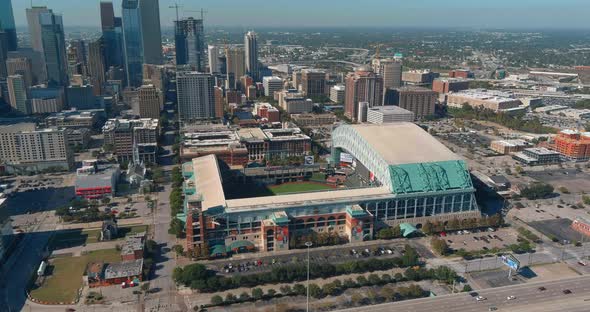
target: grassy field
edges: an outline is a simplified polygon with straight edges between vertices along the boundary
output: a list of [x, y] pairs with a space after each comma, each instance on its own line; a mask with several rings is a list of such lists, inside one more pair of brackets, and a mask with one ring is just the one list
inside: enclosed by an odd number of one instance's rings
[[[57, 233], [52, 240], [49, 247], [52, 250], [81, 246], [87, 244], [95, 243], [99, 241], [100, 231], [99, 229], [84, 230], [78, 229], [80, 230], [68, 230]], [[139, 226], [121, 227], [119, 229], [119, 235], [118, 240], [124, 239], [126, 236], [147, 231], [148, 227], [147, 225], [137, 225]]]
[[295, 183], [287, 183], [279, 185], [273, 186], [269, 186], [269, 189], [276, 195], [287, 193], [308, 192], [312, 191], [331, 190], [333, 189], [333, 187], [325, 184], [310, 182], [297, 182]]
[[64, 302], [68, 303], [73, 301], [77, 298], [78, 289], [83, 285], [82, 276], [88, 263], [92, 262], [103, 261], [107, 263], [120, 261], [120, 252], [115, 249], [107, 249], [89, 252], [88, 254], [78, 257], [64, 257], [56, 258], [51, 260], [47, 270], [48, 276], [41, 287], [31, 290], [29, 295], [39, 300], [49, 302]]

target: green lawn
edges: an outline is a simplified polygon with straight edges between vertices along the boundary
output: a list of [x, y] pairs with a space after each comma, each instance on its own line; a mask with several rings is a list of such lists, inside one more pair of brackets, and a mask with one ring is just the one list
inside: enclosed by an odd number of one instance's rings
[[328, 185], [310, 182], [298, 182], [296, 183], [287, 183], [279, 185], [273, 186], [269, 186], [269, 189], [276, 195], [287, 193], [308, 192], [312, 191], [331, 190], [334, 188]]
[[[68, 230], [57, 233], [52, 239], [49, 246], [50, 250], [63, 249], [77, 246], [81, 246], [85, 244], [97, 243], [99, 241], [100, 229], [83, 230], [79, 229], [77, 230]], [[149, 226], [145, 225], [136, 225], [138, 226], [122, 227], [119, 228], [119, 236], [116, 240], [123, 240], [126, 236], [142, 232], [147, 232]]]
[[65, 257], [55, 258], [51, 260], [47, 270], [47, 276], [44, 283], [39, 288], [29, 291], [32, 297], [42, 301], [55, 302], [63, 302], [68, 303], [73, 301], [77, 298], [78, 289], [82, 287], [83, 282], [82, 277], [88, 263], [93, 262], [102, 261], [106, 263], [120, 262], [120, 252], [115, 249], [102, 250], [92, 251], [85, 255], [77, 257]]

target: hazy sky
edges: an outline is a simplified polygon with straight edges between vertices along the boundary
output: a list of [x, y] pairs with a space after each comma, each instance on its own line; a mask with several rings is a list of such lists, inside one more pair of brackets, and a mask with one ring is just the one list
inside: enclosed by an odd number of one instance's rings
[[[181, 16], [199, 15], [195, 12], [186, 12], [190, 10], [196, 11], [202, 8], [208, 11], [205, 24], [214, 25], [251, 27], [264, 26], [344, 26], [355, 27], [368, 26], [391, 27], [439, 26], [448, 27], [503, 28], [590, 28], [588, 16], [590, 12], [590, 0], [584, 0], [246, 0], [160, 0], [162, 26], [171, 25], [175, 15], [175, 10], [168, 7], [176, 2], [185, 6]], [[99, 0], [33, 0], [33, 5], [45, 5], [63, 14], [65, 26], [99, 26]], [[25, 8], [30, 6], [30, 0], [12, 0], [17, 25], [26, 25]], [[120, 0], [114, 0], [116, 12], [120, 11]]]

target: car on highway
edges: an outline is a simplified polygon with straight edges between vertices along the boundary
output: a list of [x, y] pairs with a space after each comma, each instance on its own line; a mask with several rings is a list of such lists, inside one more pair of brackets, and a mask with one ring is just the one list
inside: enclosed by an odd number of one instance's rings
[[546, 288], [542, 286], [537, 289], [540, 291], [545, 291], [546, 289]]
[[483, 301], [487, 300], [487, 298], [480, 295], [481, 296], [477, 296], [476, 299], [476, 301]]
[[472, 297], [476, 297], [480, 295], [476, 292], [472, 292], [468, 294]]
[[566, 290], [563, 290], [563, 294], [567, 294], [565, 295], [570, 294], [572, 293], [572, 291], [568, 289], [564, 289]]
[[516, 297], [511, 295], [512, 296], [508, 296], [507, 299], [508, 300], [512, 300], [516, 299]]
[[578, 261], [578, 264], [582, 266], [586, 266], [588, 264], [584, 261]]
[[488, 309], [488, 311], [494, 311], [498, 310], [498, 308], [494, 306], [490, 306]]

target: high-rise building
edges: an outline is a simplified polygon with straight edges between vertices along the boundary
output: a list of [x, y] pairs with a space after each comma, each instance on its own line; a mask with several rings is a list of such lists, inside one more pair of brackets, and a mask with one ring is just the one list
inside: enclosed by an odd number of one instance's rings
[[88, 74], [89, 74], [91, 83], [94, 87], [94, 95], [99, 96], [102, 92], [102, 90], [106, 81], [106, 51], [106, 47], [104, 37], [101, 37], [89, 43], [88, 50]]
[[151, 64], [162, 64], [162, 40], [160, 20], [160, 13], [159, 0], [141, 0], [140, 2], [142, 31], [143, 39], [144, 63]]
[[407, 110], [413, 112], [418, 119], [434, 115], [437, 95], [436, 92], [426, 88], [415, 86], [405, 86], [400, 88], [388, 89], [385, 92], [384, 101], [384, 105], [395, 105]]
[[257, 36], [255, 32], [250, 31], [245, 34], [244, 40], [245, 58], [245, 65], [246, 73], [252, 77], [256, 82], [260, 81], [259, 72], [258, 55]]
[[142, 66], [144, 62], [143, 37], [141, 15], [139, 0], [123, 0], [122, 5], [123, 38], [124, 46], [124, 54], [126, 74], [127, 84], [128, 86], [137, 87], [142, 84]]
[[36, 130], [34, 123], [20, 123], [4, 126], [0, 126], [0, 160], [4, 165], [7, 172], [16, 173], [36, 172], [53, 167], [58, 167], [64, 170], [69, 170], [73, 168], [74, 164], [74, 159], [73, 154], [67, 143], [67, 134], [65, 129], [59, 129], [53, 128]]
[[402, 62], [398, 60], [394, 59], [381, 59], [377, 58], [372, 60], [373, 70], [376, 74], [382, 75], [383, 79], [384, 89], [389, 88], [396, 88], [402, 86]]
[[68, 84], [67, 65], [65, 39], [62, 16], [49, 12], [45, 12], [39, 14], [41, 30], [41, 36], [45, 61], [48, 84], [62, 86]]
[[240, 48], [227, 48], [226, 53], [227, 81], [231, 89], [237, 89], [238, 79], [245, 75], [245, 58], [244, 49]]
[[330, 90], [330, 100], [335, 103], [344, 103], [345, 95], [345, 86], [343, 85], [334, 85]]
[[140, 160], [146, 163], [155, 163], [157, 152], [157, 141], [159, 136], [160, 130], [158, 119], [141, 118], [132, 120], [126, 119], [108, 119], [102, 129], [104, 137], [104, 145], [112, 147], [113, 152], [116, 154], [119, 161], [132, 161], [134, 156], [138, 156]]
[[275, 92], [281, 91], [283, 88], [283, 80], [279, 77], [273, 76], [269, 76], [271, 77], [263, 77], [263, 82], [264, 92], [265, 96], [270, 97], [274, 97]]
[[383, 97], [383, 78], [370, 70], [369, 68], [361, 67], [354, 72], [349, 74], [346, 76], [345, 97], [345, 115], [354, 121], [358, 120], [358, 102], [367, 102], [367, 107], [369, 108], [382, 105]]
[[221, 73], [221, 71], [219, 67], [219, 50], [217, 46], [213, 45], [209, 45], [208, 48], [208, 61], [209, 71], [211, 74], [216, 73]]
[[51, 10], [44, 6], [28, 8], [27, 7], [26, 12], [27, 20], [30, 39], [33, 50], [39, 52], [43, 53], [43, 45], [41, 33], [41, 28], [40, 17], [41, 13], [51, 13]]
[[215, 118], [216, 112], [214, 90], [214, 77], [209, 74], [194, 72], [178, 72], [176, 81], [177, 85], [177, 97], [179, 117], [180, 121], [185, 122]]
[[176, 59], [176, 64], [181, 65], [188, 64], [192, 66], [194, 70], [201, 72], [205, 72], [205, 48], [204, 37], [203, 20], [190, 17], [189, 18], [177, 21], [175, 21], [175, 37]]
[[215, 110], [215, 117], [218, 118], [223, 118], [224, 114], [224, 101], [223, 90], [221, 87], [215, 86], [214, 89]]
[[20, 112], [24, 114], [29, 114], [31, 113], [28, 101], [26, 84], [23, 75], [12, 75], [8, 76], [7, 80], [9, 96], [9, 102], [12, 109]]
[[7, 73], [9, 75], [22, 75], [24, 79], [26, 86], [29, 87], [32, 85], [33, 79], [33, 73], [31, 60], [22, 56], [21, 58], [11, 58], [6, 61]]
[[306, 95], [308, 97], [318, 97], [326, 95], [326, 72], [321, 70], [313, 69], [303, 69], [301, 72], [301, 82], [302, 90]]
[[101, 2], [100, 7], [102, 32], [105, 48], [105, 68], [112, 66], [124, 66], [123, 49], [123, 37], [122, 22], [120, 17], [115, 17], [114, 13], [113, 2]]
[[8, 51], [16, 51], [18, 44], [18, 40], [16, 32], [13, 10], [11, 0], [0, 0], [0, 29], [2, 29], [6, 32], [7, 36], [7, 47], [6, 47]]
[[153, 85], [142, 85], [138, 90], [139, 105], [138, 106], [138, 115], [142, 118], [148, 118], [159, 119], [160, 115], [160, 110], [162, 101], [160, 97], [161, 97], [161, 92]]
[[7, 74], [6, 62], [8, 55], [8, 50], [7, 48], [8, 44], [7, 33], [5, 32], [0, 28], [0, 78], [6, 78]]
[[148, 81], [148, 84], [152, 84], [158, 89], [162, 91], [167, 89], [168, 80], [166, 72], [166, 67], [163, 65], [143, 64], [143, 78], [144, 82]]
[[71, 85], [66, 88], [66, 97], [69, 108], [75, 108], [79, 110], [93, 109], [97, 109], [101, 108], [94, 95], [94, 89], [92, 85]]

